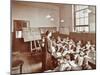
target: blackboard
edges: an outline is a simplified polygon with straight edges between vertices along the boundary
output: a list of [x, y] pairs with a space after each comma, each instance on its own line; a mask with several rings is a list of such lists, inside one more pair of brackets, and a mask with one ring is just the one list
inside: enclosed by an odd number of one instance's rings
[[39, 28], [29, 27], [27, 28], [22, 28], [23, 32], [24, 43], [25, 42], [29, 41], [40, 40], [41, 38], [41, 34]]

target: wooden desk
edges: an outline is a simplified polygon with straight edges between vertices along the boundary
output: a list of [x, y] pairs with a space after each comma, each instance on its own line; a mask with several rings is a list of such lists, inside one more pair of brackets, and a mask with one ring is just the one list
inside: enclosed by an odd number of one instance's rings
[[12, 72], [18, 70], [19, 70], [19, 73], [22, 74], [22, 67], [24, 63], [22, 60], [16, 60], [12, 61]]

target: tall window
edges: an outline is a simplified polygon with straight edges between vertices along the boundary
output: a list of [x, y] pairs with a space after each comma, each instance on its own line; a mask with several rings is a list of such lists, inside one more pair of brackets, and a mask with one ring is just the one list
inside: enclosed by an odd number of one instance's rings
[[88, 8], [89, 10], [88, 6], [84, 5], [75, 5], [75, 31], [78, 32], [88, 32], [89, 30], [89, 18], [88, 20], [89, 17], [88, 12], [89, 12]]

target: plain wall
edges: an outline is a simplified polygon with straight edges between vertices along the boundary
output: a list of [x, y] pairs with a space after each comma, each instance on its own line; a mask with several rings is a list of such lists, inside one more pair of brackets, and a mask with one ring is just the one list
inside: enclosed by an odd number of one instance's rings
[[[37, 3], [33, 2], [35, 3], [29, 2], [13, 2], [12, 5], [12, 32], [13, 30], [13, 20], [23, 20], [30, 21], [30, 27], [57, 27], [57, 30], [61, 32], [59, 33], [68, 34], [70, 33], [68, 32], [72, 32], [72, 5], [66, 4], [67, 5], [63, 4], [59, 5], [61, 4], [57, 4], [41, 3]], [[49, 17], [49, 19], [45, 17], [48, 15], [52, 15], [50, 16], [55, 19], [53, 20], [55, 21], [51, 21]], [[59, 22], [61, 21], [59, 20], [64, 19], [64, 23]]]
[[[14, 1], [12, 4], [12, 23], [13, 25], [13, 20], [23, 20], [30, 21], [30, 27], [59, 27], [59, 7], [53, 5], [41, 3], [30, 3], [26, 2], [28, 3], [20, 2], [21, 3], [17, 2], [15, 3]], [[52, 15], [50, 16], [55, 19], [53, 20], [55, 21], [51, 21], [49, 17], [49, 19], [45, 17], [48, 15]]]
[[69, 34], [69, 32], [72, 32], [72, 5], [63, 5], [65, 6], [61, 6], [60, 9], [60, 19], [63, 20], [64, 20], [64, 22], [60, 22], [60, 32], [64, 34]]

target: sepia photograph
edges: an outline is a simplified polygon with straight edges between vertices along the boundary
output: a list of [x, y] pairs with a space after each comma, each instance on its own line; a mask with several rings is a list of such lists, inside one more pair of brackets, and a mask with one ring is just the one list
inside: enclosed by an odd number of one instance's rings
[[11, 21], [12, 19], [11, 28], [11, 75], [21, 74], [25, 74], [44, 73], [59, 72], [76, 71], [91, 70], [95, 70], [96, 68], [96, 6], [94, 5], [76, 4], [58, 3], [42, 2], [18, 0], [11, 0]]

